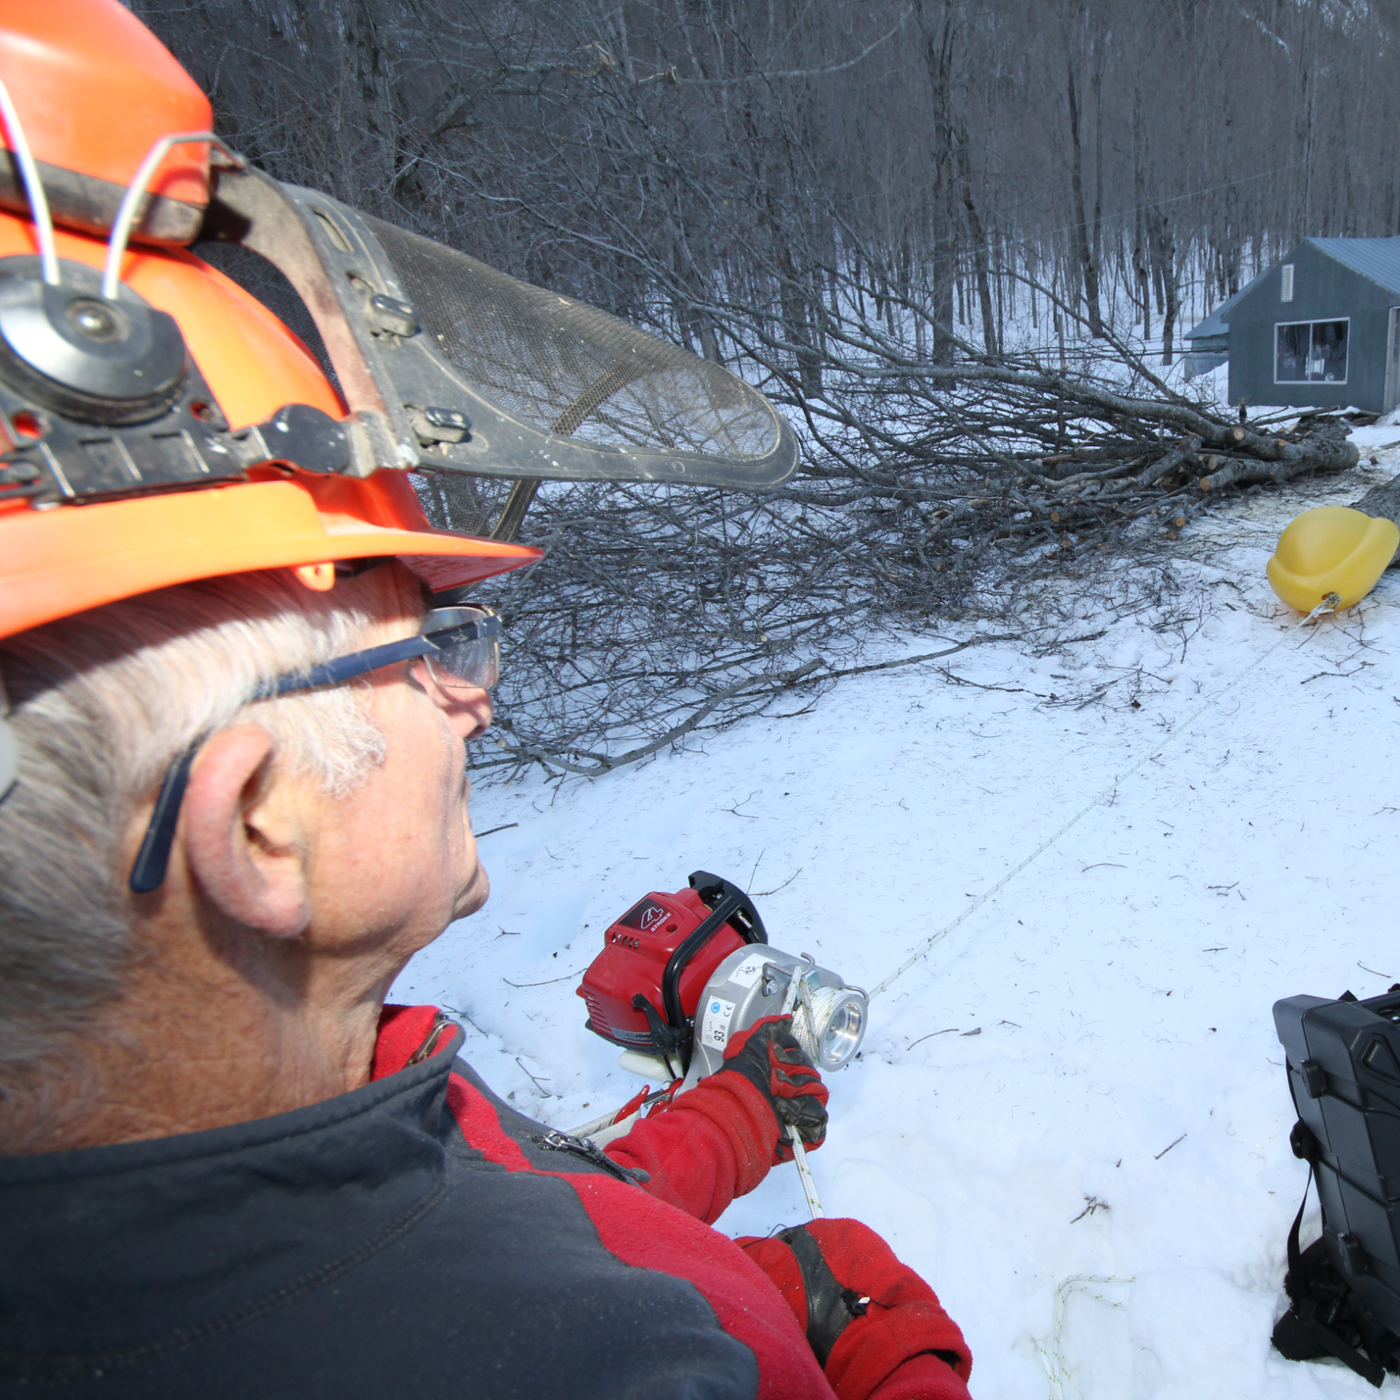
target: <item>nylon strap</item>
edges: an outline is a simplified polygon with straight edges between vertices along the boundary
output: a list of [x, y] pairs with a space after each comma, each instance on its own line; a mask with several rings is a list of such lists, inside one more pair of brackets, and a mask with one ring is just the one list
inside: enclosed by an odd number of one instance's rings
[[1315, 1172], [1314, 1164], [1310, 1161], [1309, 1173], [1302, 1200], [1288, 1235], [1287, 1250], [1289, 1270], [1284, 1284], [1295, 1316], [1312, 1341], [1378, 1389], [1386, 1374], [1384, 1367], [1366, 1356], [1316, 1317], [1317, 1300], [1308, 1292], [1299, 1243], [1300, 1227]]

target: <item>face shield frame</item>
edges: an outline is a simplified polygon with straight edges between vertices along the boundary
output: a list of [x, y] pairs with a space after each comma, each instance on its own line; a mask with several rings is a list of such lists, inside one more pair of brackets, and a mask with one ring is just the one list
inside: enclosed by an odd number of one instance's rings
[[[369, 440], [353, 454], [352, 474], [364, 473], [366, 463], [412, 470], [523, 480], [660, 482], [748, 490], [771, 490], [792, 476], [798, 465], [798, 444], [788, 421], [757, 390], [726, 370], [579, 302], [509, 278], [455, 250], [381, 224], [379, 228], [432, 249], [459, 278], [478, 279], [484, 296], [503, 288], [539, 317], [541, 299], [556, 306], [558, 326], [566, 335], [600, 328], [619, 342], [610, 364], [556, 408], [548, 425], [535, 422], [477, 384], [443, 352], [444, 332], [427, 323], [371, 219], [327, 195], [275, 181], [252, 167], [221, 172], [201, 237], [238, 244], [272, 263], [298, 293], [316, 325], [350, 412], [349, 431]], [[643, 387], [648, 377], [690, 373], [698, 389], [696, 411], [708, 411], [721, 436], [727, 431], [722, 412], [702, 403], [703, 390], [721, 389], [750, 438], [764, 443], [763, 451], [708, 451], [682, 445], [607, 442], [577, 435], [620, 397]], [[651, 435], [665, 438], [668, 425], [658, 424]]]
[[[459, 251], [371, 218], [317, 192], [281, 184], [229, 152], [201, 229], [201, 240], [237, 245], [265, 260], [287, 280], [317, 328], [347, 413], [342, 419], [308, 403], [287, 402], [258, 424], [231, 428], [171, 314], [158, 310], [116, 276], [127, 229], [109, 245], [106, 276], [65, 258], [42, 270], [34, 256], [0, 257], [0, 430], [0, 504], [26, 498], [36, 508], [239, 482], [267, 463], [312, 475], [366, 479], [383, 469], [513, 480], [512, 497], [491, 535], [508, 541], [542, 480], [669, 483], [764, 492], [795, 473], [799, 450], [790, 424], [761, 393], [735, 374], [595, 308], [507, 276]], [[121, 417], [71, 391], [82, 380], [111, 378], [102, 349], [72, 332], [95, 307], [111, 319], [140, 322], [175, 367], [167, 400]], [[118, 348], [123, 373], [139, 378], [151, 369], [133, 341]], [[123, 204], [135, 209], [140, 176]], [[414, 287], [429, 305], [408, 300]]]

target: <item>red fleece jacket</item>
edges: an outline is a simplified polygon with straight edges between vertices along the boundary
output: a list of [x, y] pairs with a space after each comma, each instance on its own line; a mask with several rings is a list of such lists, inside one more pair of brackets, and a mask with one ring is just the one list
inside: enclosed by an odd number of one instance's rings
[[[820, 1369], [791, 1308], [758, 1265], [727, 1237], [708, 1227], [736, 1197], [751, 1191], [766, 1177], [781, 1128], [765, 1098], [743, 1075], [723, 1070], [689, 1091], [664, 1112], [640, 1122], [606, 1149], [613, 1161], [651, 1174], [643, 1191], [603, 1174], [562, 1171], [547, 1173], [566, 1181], [578, 1195], [607, 1251], [628, 1263], [686, 1279], [706, 1298], [725, 1330], [752, 1350], [759, 1363], [761, 1400], [840, 1400]], [[448, 1105], [469, 1144], [510, 1171], [537, 1171], [502, 1125], [492, 1102], [456, 1073], [449, 1083]], [[434, 1007], [385, 1007], [374, 1059], [373, 1078], [398, 1071], [411, 1060], [447, 1048], [431, 1040], [440, 1014]], [[967, 1389], [949, 1390], [950, 1368], [928, 1356], [914, 1356], [868, 1394], [869, 1400], [961, 1400]]]
[[659, 1114], [639, 1120], [627, 1134], [607, 1145], [606, 1154], [625, 1167], [642, 1169], [651, 1176], [643, 1189], [695, 1218], [712, 1225], [735, 1198], [751, 1192], [768, 1174], [780, 1130], [775, 1114], [762, 1093], [746, 1077], [733, 1071], [721, 1071], [700, 1082]]

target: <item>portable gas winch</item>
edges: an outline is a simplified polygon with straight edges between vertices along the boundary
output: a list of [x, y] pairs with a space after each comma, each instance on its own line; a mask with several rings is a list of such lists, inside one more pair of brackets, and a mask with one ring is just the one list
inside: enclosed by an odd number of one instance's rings
[[805, 955], [796, 957], [769, 946], [763, 922], [748, 895], [725, 879], [699, 870], [689, 877], [689, 888], [673, 893], [649, 892], [605, 931], [603, 949], [585, 972], [577, 993], [588, 1005], [588, 1028], [624, 1050], [618, 1064], [630, 1071], [663, 1082], [681, 1079], [681, 1091], [720, 1068], [728, 1040], [763, 1017], [780, 1013], [796, 980], [793, 1010], [794, 1034], [820, 1070], [826, 1073], [844, 1066], [859, 1049], [868, 1018], [868, 995]]

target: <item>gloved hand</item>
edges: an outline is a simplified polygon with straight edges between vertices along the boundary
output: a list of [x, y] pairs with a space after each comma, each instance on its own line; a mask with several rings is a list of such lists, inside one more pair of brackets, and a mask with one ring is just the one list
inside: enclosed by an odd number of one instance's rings
[[[745, 1076], [766, 1096], [782, 1128], [795, 1127], [806, 1146], [814, 1149], [823, 1143], [826, 1131], [828, 1091], [814, 1066], [793, 1033], [791, 1016], [764, 1017], [729, 1041], [721, 1070], [733, 1070]], [[782, 1163], [792, 1159], [791, 1146], [784, 1131], [775, 1149], [775, 1160]]]
[[972, 1358], [959, 1328], [945, 1313], [932, 1289], [913, 1271], [900, 1263], [884, 1240], [860, 1222], [847, 1219], [820, 1219], [768, 1238], [740, 1237], [736, 1242], [776, 1285], [801, 1325], [839, 1400], [868, 1400], [889, 1383], [889, 1394], [916, 1394], [929, 1400], [966, 1400]]

